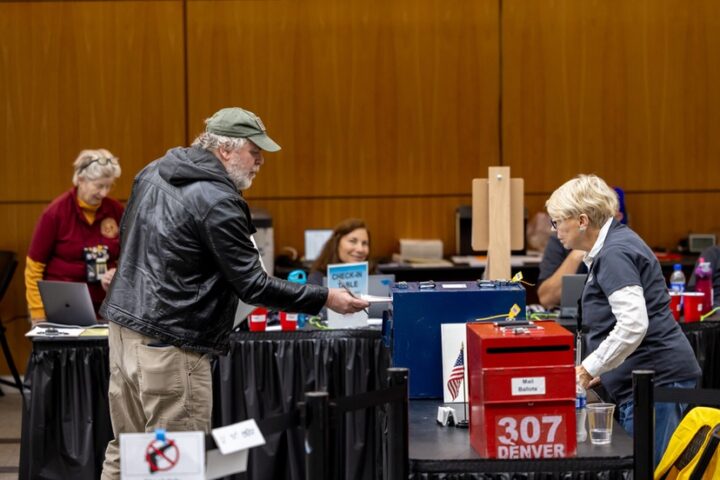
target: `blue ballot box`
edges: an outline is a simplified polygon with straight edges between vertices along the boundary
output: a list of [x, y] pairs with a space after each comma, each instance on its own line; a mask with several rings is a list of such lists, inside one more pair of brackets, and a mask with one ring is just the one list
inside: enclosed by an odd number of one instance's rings
[[443, 398], [442, 371], [441, 323], [466, 323], [482, 317], [507, 314], [515, 303], [522, 309], [518, 316], [524, 318], [526, 295], [522, 284], [501, 281], [478, 281], [474, 282], [411, 282], [396, 284], [392, 287], [392, 309], [388, 320], [390, 324], [387, 330], [394, 366], [410, 368], [409, 393], [411, 398]]

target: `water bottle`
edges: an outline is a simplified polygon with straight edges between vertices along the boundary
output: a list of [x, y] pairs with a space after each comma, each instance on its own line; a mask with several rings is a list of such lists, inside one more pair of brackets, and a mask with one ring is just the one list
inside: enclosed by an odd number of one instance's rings
[[577, 384], [576, 389], [576, 430], [577, 442], [580, 443], [586, 441], [587, 437], [586, 423], [587, 411], [586, 407], [587, 399], [586, 390], [579, 384]]
[[669, 280], [670, 290], [682, 293], [685, 289], [686, 278], [682, 270], [682, 265], [678, 263], [674, 265], [672, 273]]
[[[673, 267], [673, 271], [670, 277], [669, 281], [669, 285], [670, 291], [676, 292], [681, 295], [685, 290], [686, 280], [685, 276], [682, 270], [682, 264], [676, 263]], [[680, 297], [679, 311], [682, 311], [682, 297]]]
[[705, 261], [704, 257], [700, 257], [695, 272], [696, 281], [695, 288], [695, 292], [700, 292], [704, 294], [703, 303], [703, 309], [702, 314], [706, 313], [712, 309], [713, 301], [713, 285], [712, 280], [713, 272], [710, 263]]

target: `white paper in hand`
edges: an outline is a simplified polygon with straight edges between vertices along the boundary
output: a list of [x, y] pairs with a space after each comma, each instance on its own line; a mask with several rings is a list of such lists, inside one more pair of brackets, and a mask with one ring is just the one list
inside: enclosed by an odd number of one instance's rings
[[392, 303], [392, 297], [387, 297], [365, 294], [361, 295], [360, 294], [360, 298], [372, 304], [373, 303]]

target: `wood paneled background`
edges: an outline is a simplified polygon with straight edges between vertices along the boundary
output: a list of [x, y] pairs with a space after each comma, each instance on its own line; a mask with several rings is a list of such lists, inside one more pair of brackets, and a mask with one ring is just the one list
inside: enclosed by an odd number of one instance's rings
[[[449, 255], [454, 247], [454, 209], [470, 202], [471, 178], [484, 177], [490, 165], [510, 165], [514, 176], [525, 178], [527, 208], [534, 215], [555, 187], [580, 172], [593, 172], [624, 188], [632, 226], [652, 246], [671, 248], [690, 231], [720, 233], [720, 134], [720, 4], [714, 0], [472, 0], [236, 0], [0, 2], [0, 153], [0, 249], [15, 250], [23, 260], [35, 222], [47, 202], [71, 186], [71, 163], [81, 148], [106, 147], [120, 157], [123, 171], [113, 196], [126, 201], [135, 172], [173, 146], [188, 144], [203, 128], [203, 120], [222, 106], [243, 106], [259, 114], [284, 150], [266, 156], [266, 163], [247, 196], [252, 206], [267, 209], [274, 219], [276, 251], [287, 245], [302, 250], [304, 228], [331, 227], [346, 216], [365, 217], [373, 233], [373, 256], [389, 256], [400, 237], [441, 238]], [[0, 308], [17, 361], [24, 366], [29, 350], [24, 319], [25, 307], [22, 263]]]

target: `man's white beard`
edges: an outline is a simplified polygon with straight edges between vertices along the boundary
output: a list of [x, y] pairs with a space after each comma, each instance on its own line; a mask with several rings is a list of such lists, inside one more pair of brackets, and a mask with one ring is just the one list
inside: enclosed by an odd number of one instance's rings
[[252, 184], [252, 179], [246, 174], [239, 172], [235, 172], [229, 171], [228, 174], [238, 191], [242, 191], [249, 188]]

